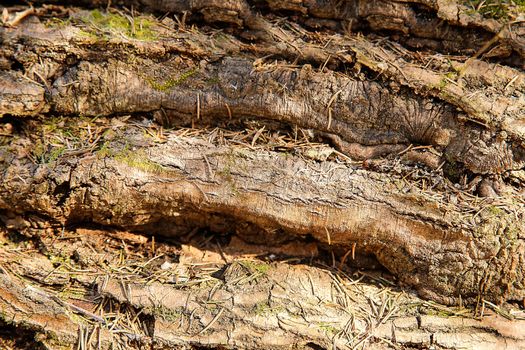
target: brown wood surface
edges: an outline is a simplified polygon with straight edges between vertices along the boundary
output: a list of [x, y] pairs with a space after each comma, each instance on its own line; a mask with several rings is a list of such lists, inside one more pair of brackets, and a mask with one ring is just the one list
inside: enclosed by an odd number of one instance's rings
[[[209, 232], [218, 237], [225, 235], [266, 251], [273, 249], [306, 260], [305, 249], [320, 259], [327, 252], [335, 267], [386, 268], [399, 285], [415, 290], [421, 298], [448, 305], [466, 304], [476, 308], [476, 316], [487, 306], [512, 319], [498, 307], [521, 304], [525, 297], [525, 241], [523, 219], [525, 87], [525, 23], [510, 4], [506, 18], [487, 18], [467, 4], [439, 1], [145, 1], [120, 1], [107, 8], [107, 2], [74, 2], [78, 7], [64, 7], [68, 1], [38, 1], [35, 8], [13, 4], [3, 10], [0, 32], [0, 217], [5, 231], [37, 246], [16, 258], [13, 236], [6, 236], [2, 256], [2, 320], [22, 328], [19, 310], [30, 308], [28, 320], [31, 329], [47, 335], [43, 344], [86, 344], [94, 339], [93, 328], [104, 330], [101, 346], [110, 347], [114, 331], [104, 320], [74, 309], [89, 321], [83, 329], [65, 310], [72, 307], [55, 293], [64, 280], [51, 288], [32, 271], [16, 270], [33, 259], [50, 265], [54, 243], [46, 241], [66, 231], [96, 226], [110, 233], [115, 228], [173, 240]], [[353, 284], [347, 275], [333, 287], [334, 269], [311, 267], [300, 268], [280, 262], [257, 268], [233, 254], [199, 290], [173, 288], [163, 282], [132, 279], [118, 287], [118, 275], [101, 267], [97, 273], [108, 275], [103, 283], [92, 275], [75, 278], [80, 288], [97, 285], [95, 296], [145, 314], [136, 318], [149, 326], [125, 332], [128, 340], [160, 346], [226, 346], [232, 348], [313, 348], [408, 345], [477, 348], [481, 343], [518, 349], [524, 336], [514, 324], [462, 318], [461, 325], [438, 314], [439, 322], [427, 315], [394, 313], [394, 303], [385, 299], [336, 300], [330, 290]], [[45, 318], [52, 314], [65, 326], [50, 343]], [[69, 274], [87, 267], [54, 262], [47, 273], [67, 267]], [[285, 304], [272, 300], [275, 289], [288, 290], [304, 288], [293, 295], [284, 293]], [[219, 292], [222, 306], [198, 308], [204, 297], [211, 299]], [[372, 305], [358, 323], [350, 310], [357, 310], [363, 301]], [[177, 294], [177, 300], [153, 303], [150, 295]], [[328, 299], [317, 294], [330, 293], [330, 304], [339, 304], [345, 312], [319, 306]], [[246, 284], [257, 297], [244, 304]], [[404, 296], [399, 305], [414, 305], [416, 296]], [[304, 299], [301, 312], [294, 313], [289, 305]], [[88, 251], [68, 250], [70, 256], [84, 256]], [[455, 328], [458, 339], [440, 333]], [[31, 288], [24, 284], [26, 278], [38, 280]], [[104, 249], [102, 241], [92, 249]], [[259, 297], [269, 301], [260, 307]], [[241, 286], [227, 280], [242, 280]]]

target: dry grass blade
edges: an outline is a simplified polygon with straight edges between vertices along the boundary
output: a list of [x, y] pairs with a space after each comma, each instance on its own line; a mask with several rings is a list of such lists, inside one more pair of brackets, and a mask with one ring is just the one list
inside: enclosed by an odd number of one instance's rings
[[332, 122], [332, 112], [331, 107], [333, 103], [337, 97], [343, 90], [341, 90], [343, 89], [339, 90], [335, 93], [332, 96], [328, 102], [327, 107], [326, 107], [328, 115], [328, 119], [327, 130], [330, 130]]

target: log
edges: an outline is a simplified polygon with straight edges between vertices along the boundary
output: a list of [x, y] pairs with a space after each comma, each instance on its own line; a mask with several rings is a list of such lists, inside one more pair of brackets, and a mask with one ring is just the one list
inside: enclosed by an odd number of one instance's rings
[[[457, 2], [405, 1], [196, 1], [121, 1], [116, 8], [99, 9], [100, 2], [78, 3], [94, 9], [63, 7], [64, 0], [33, 8], [14, 5], [4, 10], [0, 30], [0, 219], [7, 231], [39, 243], [40, 254], [53, 249], [44, 237], [94, 225], [109, 232], [114, 228], [175, 240], [209, 231], [218, 236], [232, 236], [253, 247], [257, 245], [286, 252], [294, 244], [330, 255], [332, 265], [343, 269], [381, 266], [394, 276], [397, 284], [416, 290], [420, 297], [447, 305], [465, 304], [482, 306], [525, 301], [524, 168], [525, 73], [524, 24], [509, 3], [505, 19], [488, 18]], [[201, 291], [175, 289], [153, 280], [151, 286], [135, 281], [123, 287], [110, 279], [101, 284], [88, 278], [77, 280], [84, 287], [96, 283], [96, 296], [144, 313], [146, 328], [122, 330], [125, 339], [137, 346], [222, 345], [243, 348], [297, 346], [307, 348], [357, 346], [399, 341], [384, 303], [376, 325], [361, 324], [348, 331], [352, 313], [338, 314], [316, 308], [308, 312], [337, 321], [338, 327], [304, 317], [304, 321], [322, 324], [320, 332], [295, 323], [293, 338], [270, 300], [271, 327], [260, 318], [253, 301], [238, 309], [235, 300], [244, 296], [228, 282], [228, 270], [242, 271], [248, 280], [262, 271], [230, 260], [216, 270], [215, 287], [203, 286]], [[15, 310], [29, 308], [31, 297], [49, 304], [34, 313], [63, 315], [64, 331], [54, 331], [62, 344], [84, 344], [109, 325], [41, 288], [27, 290], [19, 276], [36, 277], [34, 272], [5, 271], [0, 286], [11, 299], [3, 299], [17, 328], [24, 327]], [[331, 289], [332, 270], [307, 267], [307, 272], [276, 262], [262, 283], [254, 282], [254, 294], [266, 297], [279, 287], [291, 291], [304, 276], [320, 276], [312, 283], [312, 294], [287, 295], [288, 300], [315, 298]], [[479, 346], [478, 340], [442, 338], [420, 322], [406, 327], [405, 344], [456, 346], [461, 342]], [[523, 346], [517, 332], [490, 337], [493, 328], [474, 323], [455, 327], [460, 332], [490, 329], [479, 340]], [[194, 304], [217, 290], [233, 304], [202, 310]], [[200, 321], [182, 331], [160, 316], [179, 314], [179, 325], [198, 314]], [[174, 304], [151, 304], [152, 296], [160, 293], [180, 296]], [[31, 331], [46, 334], [44, 319], [30, 317]], [[83, 324], [68, 319], [68, 307], [91, 321]], [[111, 347], [113, 334], [98, 334], [103, 347]], [[139, 11], [174, 12], [160, 18]], [[230, 331], [223, 318], [236, 321]], [[76, 339], [73, 324], [82, 324]], [[250, 337], [235, 335], [249, 330]], [[182, 311], [179, 300], [188, 299]]]
[[[134, 127], [122, 122], [112, 126], [109, 121], [93, 122], [67, 119], [41, 125], [37, 121], [21, 134], [43, 135], [43, 140], [35, 141], [19, 136], [2, 149], [1, 208], [6, 212], [3, 219], [8, 228], [20, 230], [40, 226], [31, 220], [48, 221], [56, 227], [86, 223], [93, 223], [171, 236], [185, 235], [195, 227], [210, 227], [217, 232], [235, 231], [250, 242], [250, 236], [262, 235], [268, 239], [283, 234], [302, 237], [309, 236], [344, 253], [351, 249], [373, 256], [403, 282], [417, 289], [421, 295], [446, 304], [456, 304], [460, 298], [471, 303], [484, 299], [492, 301], [524, 299], [523, 272], [520, 262], [524, 255], [522, 210], [523, 202], [513, 203], [520, 195], [487, 200], [459, 190], [447, 180], [424, 168], [402, 167], [397, 159], [381, 161], [373, 166], [381, 171], [363, 169], [362, 165], [332, 160], [322, 162], [307, 157], [309, 152], [320, 153], [322, 149], [311, 146], [298, 155], [254, 148], [256, 143], [236, 144], [212, 132], [190, 137], [177, 132], [164, 131], [160, 137], [158, 131], [144, 126], [145, 121]], [[50, 146], [62, 139], [65, 143], [59, 147]], [[271, 134], [258, 136], [270, 140]], [[26, 213], [32, 213], [29, 219], [23, 219]]]
[[[43, 113], [78, 114], [89, 116], [105, 116], [121, 113], [155, 112], [162, 123], [170, 125], [187, 125], [192, 118], [216, 123], [225, 118], [251, 117], [274, 120], [314, 130], [335, 141], [343, 152], [358, 160], [402, 150], [412, 144], [434, 146], [452, 173], [461, 173], [461, 167], [475, 174], [498, 174], [521, 169], [524, 163], [522, 120], [525, 104], [522, 91], [525, 82], [522, 71], [506, 67], [496, 68], [483, 62], [473, 61], [465, 67], [453, 62], [450, 69], [462, 70], [458, 83], [449, 81], [450, 73], [433, 73], [397, 57], [393, 50], [359, 39], [349, 40], [337, 35], [320, 39], [333, 46], [329, 49], [319, 48], [318, 44], [306, 43], [291, 31], [251, 49], [233, 36], [226, 36], [216, 40], [206, 34], [161, 32], [165, 39], [152, 41], [126, 40], [119, 36], [108, 41], [88, 31], [108, 31], [104, 36], [116, 32], [105, 22], [112, 18], [98, 19], [102, 24], [94, 24], [93, 14], [80, 12], [81, 29], [74, 26], [50, 28], [27, 21], [27, 28], [3, 29], [5, 61], [26, 66], [33, 82], [26, 80], [21, 72], [12, 71], [3, 72], [0, 78], [5, 88], [2, 93], [3, 107], [0, 114], [35, 116]], [[317, 72], [307, 64], [297, 68], [289, 66], [286, 61], [268, 62], [254, 56], [275, 55], [291, 59], [297, 55], [295, 42], [300, 45], [305, 61], [324, 66], [333, 56], [335, 65], [350, 64], [358, 71], [342, 73], [338, 71]], [[485, 86], [495, 86], [505, 81], [510, 87], [490, 97], [475, 84], [481, 75], [485, 76]], [[392, 87], [384, 82], [366, 81], [378, 75], [395, 82]], [[40, 52], [37, 62], [34, 55], [17, 55], [15, 50]], [[283, 30], [265, 22], [269, 36]], [[361, 67], [374, 71], [366, 75]], [[122, 45], [130, 46], [126, 50], [117, 49]]]
[[[342, 32], [365, 31], [391, 33], [393, 38], [414, 49], [426, 48], [434, 51], [472, 55], [486, 54], [486, 57], [495, 57], [508, 64], [523, 68], [525, 53], [525, 27], [519, 15], [522, 9], [505, 1], [494, 4], [490, 2], [486, 7], [453, 1], [407, 0], [390, 1], [386, 0], [349, 0], [345, 1], [329, 0], [299, 0], [232, 0], [228, 1], [206, 0], [193, 1], [181, 0], [168, 1], [148, 0], [117, 0], [113, 4], [162, 14], [175, 13], [190, 21], [226, 24], [239, 28], [261, 30], [261, 24], [257, 17], [259, 13], [267, 14], [273, 12], [293, 15], [293, 19], [312, 29], [326, 28]], [[92, 7], [105, 7], [108, 3], [102, 0], [88, 1], [48, 0], [36, 0], [35, 3], [51, 3], [77, 5]], [[483, 16], [497, 11], [496, 15]]]
[[[389, 349], [393, 346], [480, 349], [488, 348], [515, 349], [525, 346], [523, 328], [525, 320], [508, 321], [505, 317], [514, 317], [486, 303], [482, 319], [466, 318], [472, 313], [466, 308], [448, 307], [423, 301], [410, 294], [378, 284], [388, 282], [379, 275], [363, 275], [351, 277], [337, 270], [304, 265], [262, 261], [238, 255], [239, 247], [223, 246], [222, 252], [198, 249], [195, 244], [181, 246], [175, 263], [172, 245], [159, 242], [152, 251], [150, 239], [146, 236], [111, 230], [78, 229], [73, 232], [65, 231], [59, 239], [53, 235], [41, 234], [39, 244], [47, 249], [45, 254], [18, 246], [16, 242], [4, 238], [0, 263], [5, 267], [0, 275], [1, 305], [4, 319], [29, 341], [33, 336], [35, 345], [48, 349], [70, 348], [127, 349], [156, 349], [194, 347], [252, 349], [287, 349], [291, 347], [305, 349], [352, 348]], [[62, 290], [58, 294], [50, 286]]]

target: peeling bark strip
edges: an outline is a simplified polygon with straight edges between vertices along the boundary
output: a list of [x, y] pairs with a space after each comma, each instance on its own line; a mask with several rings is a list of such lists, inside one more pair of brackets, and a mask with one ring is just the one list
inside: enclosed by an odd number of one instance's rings
[[[235, 146], [215, 146], [199, 138], [189, 138], [166, 134], [164, 144], [154, 144], [142, 128], [120, 126], [110, 140], [101, 139], [102, 148], [93, 155], [72, 158], [65, 153], [52, 161], [56, 148], [38, 156], [51, 163], [37, 165], [19, 155], [31, 153], [30, 141], [21, 137], [2, 151], [2, 180], [0, 208], [5, 211], [2, 218], [9, 228], [23, 230], [43, 219], [60, 226], [76, 223], [89, 222], [169, 235], [187, 234], [194, 226], [211, 227], [215, 230], [235, 231], [249, 240], [249, 232], [283, 232], [292, 236], [312, 236], [318, 241], [344, 252], [355, 248], [360, 253], [372, 255], [403, 282], [415, 288], [424, 296], [448, 304], [454, 304], [459, 296], [468, 302], [484, 299], [493, 301], [525, 299], [524, 271], [525, 245], [523, 238], [523, 201], [515, 202], [519, 197], [514, 193], [510, 199], [489, 203], [471, 196], [456, 196], [457, 204], [451, 204], [443, 182], [429, 174], [428, 180], [406, 186], [403, 182], [410, 174], [395, 177], [329, 161], [319, 163], [296, 156]], [[33, 213], [34, 218], [20, 219], [22, 213]], [[71, 123], [65, 129], [74, 130]]]

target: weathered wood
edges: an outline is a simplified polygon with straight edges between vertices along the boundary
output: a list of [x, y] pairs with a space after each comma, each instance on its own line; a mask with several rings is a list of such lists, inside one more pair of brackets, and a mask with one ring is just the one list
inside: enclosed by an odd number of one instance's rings
[[[474, 54], [500, 58], [508, 64], [524, 68], [525, 48], [525, 24], [519, 17], [519, 9], [510, 11], [506, 2], [495, 4], [489, 2], [488, 6], [501, 6], [503, 13], [508, 12], [502, 21], [485, 17], [471, 5], [460, 1], [392, 0], [310, 0], [306, 1], [286, 0], [201, 0], [197, 1], [179, 0], [168, 1], [150, 0], [118, 0], [112, 4], [161, 13], [175, 13], [190, 21], [195, 21], [222, 24], [226, 23], [237, 28], [249, 28], [257, 31], [261, 29], [258, 13], [268, 14], [272, 12], [293, 14], [296, 20], [313, 29], [328, 29], [346, 33], [362, 30], [366, 31], [392, 33], [394, 38], [415, 49], [424, 48], [445, 53]], [[34, 3], [51, 3], [106, 7], [108, 2], [102, 0], [86, 1], [53, 0], [48, 1], [38, 0]], [[487, 47], [488, 42], [494, 44]]]
[[[405, 293], [364, 282], [362, 275], [357, 281], [338, 271], [302, 265], [290, 265], [278, 262], [270, 263], [229, 254], [229, 246], [223, 246], [222, 259], [220, 253], [183, 245], [174, 262], [169, 246], [162, 243], [156, 245], [157, 255], [150, 259], [151, 247], [147, 237], [122, 232], [79, 229], [75, 232], [64, 231], [59, 240], [52, 236], [41, 235], [39, 244], [47, 249], [45, 254], [32, 249], [23, 248], [8, 240], [2, 240], [0, 263], [4, 267], [0, 277], [0, 306], [5, 320], [34, 336], [35, 343], [49, 349], [89, 348], [110, 349], [120, 346], [127, 349], [183, 349], [205, 347], [213, 349], [229, 348], [242, 349], [328, 349], [334, 347], [348, 349], [363, 346], [368, 349], [381, 349], [421, 347], [479, 349], [515, 349], [525, 346], [524, 320], [508, 321], [487, 307], [481, 320], [464, 317], [469, 310], [462, 308], [449, 308], [421, 301]], [[64, 259], [60, 265], [53, 266], [52, 259]]]
[[[416, 289], [423, 296], [446, 304], [513, 301], [525, 299], [525, 251], [523, 218], [525, 86], [522, 21], [497, 22], [466, 11], [466, 7], [449, 2], [413, 1], [346, 1], [336, 3], [276, 1], [122, 2], [135, 8], [176, 12], [179, 17], [159, 19], [122, 9], [110, 12], [42, 6], [21, 19], [10, 8], [0, 31], [0, 114], [3, 118], [0, 152], [0, 204], [2, 222], [11, 230], [37, 236], [43, 228], [92, 223], [169, 236], [182, 236], [197, 227], [207, 227], [216, 232], [236, 232], [248, 241], [279, 241], [280, 237], [313, 237], [320, 247], [331, 247], [339, 259], [351, 252], [374, 258], [404, 283]], [[213, 131], [163, 131], [162, 127], [220, 127]], [[354, 30], [391, 34], [395, 41], [385, 37], [352, 35]], [[253, 128], [239, 139], [223, 136], [230, 130], [240, 130], [248, 126]], [[432, 48], [429, 52], [408, 51], [416, 47]], [[493, 64], [480, 57], [485, 54], [498, 62]], [[284, 13], [291, 14], [285, 21], [275, 17]]]
[[[525, 157], [522, 124], [525, 107], [524, 91], [525, 79], [522, 71], [474, 61], [465, 67], [453, 62], [448, 73], [427, 72], [413, 62], [399, 58], [386, 46], [379, 46], [362, 39], [347, 39], [338, 35], [325, 37], [327, 48], [303, 41], [296, 33], [304, 30], [296, 25], [295, 32], [278, 28], [262, 19], [266, 33], [272, 40], [256, 46], [247, 46], [232, 36], [216, 36], [193, 32], [168, 32], [160, 26], [150, 31], [164, 37], [154, 41], [128, 40], [106, 27], [111, 40], [96, 35], [101, 31], [86, 12], [78, 14], [84, 25], [48, 29], [31, 21], [16, 29], [3, 28], [4, 57], [23, 65], [33, 81], [23, 78], [22, 73], [5, 72], [0, 77], [4, 85], [2, 114], [23, 115], [38, 115], [42, 113], [77, 114], [89, 116], [100, 116], [121, 113], [156, 112], [160, 121], [169, 124], [188, 124], [192, 120], [202, 119], [214, 123], [233, 118], [245, 117], [272, 120], [315, 130], [337, 142], [341, 151], [358, 160], [391, 152], [398, 152], [411, 144], [432, 145], [446, 164], [445, 169], [461, 175], [462, 168], [475, 174], [500, 174], [523, 168]], [[267, 62], [263, 57], [277, 55], [290, 60], [298, 54], [307, 62], [324, 66], [333, 58], [334, 69], [340, 65], [351, 64], [355, 69], [344, 73], [329, 70], [320, 72], [310, 66], [292, 67], [287, 61]], [[462, 70], [456, 81], [451, 80], [449, 73]], [[386, 81], [370, 81], [366, 79], [379, 74]], [[477, 82], [482, 74], [485, 82], [482, 90]], [[363, 74], [360, 68], [364, 66], [375, 73]], [[90, 30], [96, 31], [87, 38], [82, 33]], [[494, 87], [490, 96], [485, 87]], [[28, 52], [38, 52], [38, 60]], [[509, 85], [501, 89], [502, 82]]]
[[[206, 0], [196, 1], [118, 0], [106, 11], [107, 1], [71, 2], [91, 9], [61, 7], [69, 1], [34, 1], [49, 4], [31, 9], [24, 5], [8, 7], [0, 17], [0, 182], [0, 324], [25, 330], [46, 348], [112, 348], [119, 346], [156, 349], [206, 346], [249, 349], [395, 347], [477, 348], [524, 348], [523, 321], [505, 322], [493, 315], [479, 320], [420, 315], [422, 309], [459, 315], [467, 311], [427, 303], [407, 294], [360, 284], [340, 272], [348, 266], [369, 267], [379, 264], [393, 274], [400, 285], [416, 289], [420, 297], [450, 305], [475, 304], [478, 317], [489, 307], [510, 319], [515, 317], [494, 304], [525, 301], [524, 187], [525, 183], [525, 23], [510, 4], [503, 19], [486, 18], [467, 4], [450, 1], [407, 0], [342, 1]], [[218, 236], [234, 236], [229, 243], [199, 251], [200, 242], [176, 249], [171, 245], [149, 243], [145, 237], [110, 230], [115, 227], [158, 237], [189, 239], [207, 230]], [[281, 254], [301, 259], [314, 259], [319, 250], [331, 253], [332, 269], [245, 260], [248, 253], [274, 259]], [[5, 234], [23, 235], [23, 246]], [[96, 224], [103, 232], [81, 229]], [[142, 11], [163, 15], [160, 20]]]
[[[220, 145], [222, 141], [215, 136], [217, 144], [210, 144], [204, 135], [198, 138], [182, 137], [168, 132], [163, 134], [163, 143], [159, 144], [140, 127], [122, 126], [107, 126], [109, 138], [99, 138], [96, 153], [86, 149], [81, 157], [75, 150], [56, 155], [57, 149], [50, 147], [37, 155], [40, 165], [21, 155], [35, 155], [31, 140], [19, 137], [2, 150], [2, 184], [0, 188], [1, 208], [7, 212], [2, 219], [12, 229], [28, 229], [43, 219], [58, 226], [86, 222], [123, 227], [130, 230], [142, 230], [170, 236], [186, 234], [194, 227], [215, 227], [216, 231], [236, 231], [249, 240], [250, 232], [266, 233], [271, 241], [271, 232], [282, 232], [299, 237], [309, 235], [344, 252], [352, 249], [373, 256], [403, 282], [415, 288], [424, 296], [448, 304], [457, 303], [460, 297], [471, 303], [483, 298], [494, 301], [524, 299], [523, 268], [520, 263], [525, 253], [523, 238], [523, 203], [518, 194], [488, 201], [457, 190], [438, 174], [396, 165], [396, 160], [381, 162], [382, 172], [362, 169], [361, 165], [339, 164], [333, 161], [322, 162], [289, 154], [251, 149], [250, 145]], [[52, 126], [53, 132], [33, 126], [30, 132], [44, 135], [51, 142], [64, 135], [60, 129]], [[100, 125], [78, 124], [73, 120], [61, 126], [70, 133], [83, 129], [102, 130]], [[36, 223], [31, 218], [23, 219], [26, 212], [36, 216]], [[407, 178], [415, 179], [414, 171], [421, 180], [407, 182]]]

